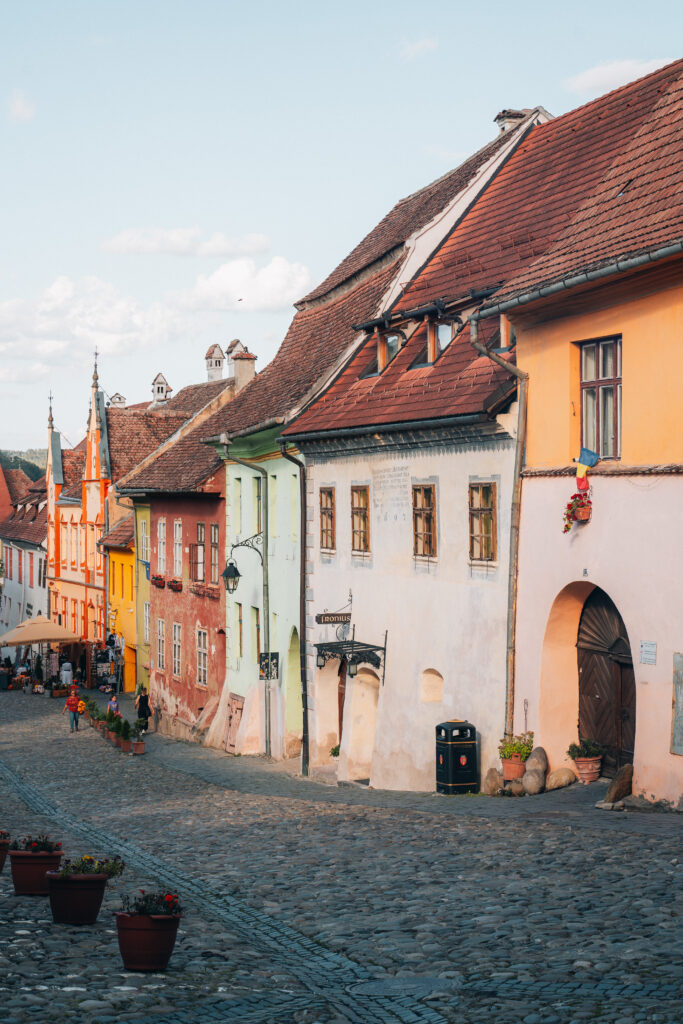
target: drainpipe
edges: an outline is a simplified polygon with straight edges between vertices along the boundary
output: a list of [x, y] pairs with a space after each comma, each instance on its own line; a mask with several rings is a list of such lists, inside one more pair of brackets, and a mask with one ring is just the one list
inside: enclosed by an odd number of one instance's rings
[[475, 350], [517, 377], [519, 381], [518, 418], [513, 476], [509, 552], [506, 668], [505, 736], [513, 735], [514, 729], [514, 716], [516, 653], [516, 624], [519, 552], [519, 537], [521, 506], [522, 470], [524, 465], [526, 438], [526, 416], [529, 378], [527, 373], [484, 347], [478, 340], [478, 323], [482, 316], [477, 311], [469, 317], [470, 341]]
[[302, 776], [307, 777], [309, 773], [309, 735], [306, 646], [306, 490], [306, 471], [305, 464], [299, 459], [287, 452], [287, 440], [279, 437], [278, 442], [283, 457], [299, 468], [300, 500], [301, 513], [300, 518], [300, 626], [299, 630], [300, 644], [300, 659], [302, 710], [303, 714], [302, 731], [302, 759], [301, 764]]
[[[263, 545], [263, 585], [264, 623], [264, 643], [266, 652], [270, 652], [270, 619], [268, 554], [269, 538], [269, 521], [268, 474], [266, 469], [256, 464], [239, 459], [230, 451], [228, 442], [225, 448], [227, 458], [238, 464], [261, 474], [263, 481], [262, 506], [262, 519], [264, 540]], [[271, 757], [271, 738], [270, 681], [268, 678], [265, 682], [265, 750], [266, 756]]]

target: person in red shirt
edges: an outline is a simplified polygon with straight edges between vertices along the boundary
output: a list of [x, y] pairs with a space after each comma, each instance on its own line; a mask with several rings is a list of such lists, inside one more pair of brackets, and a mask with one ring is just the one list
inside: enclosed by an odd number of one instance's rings
[[69, 712], [70, 732], [78, 731], [79, 719], [80, 718], [78, 710], [79, 698], [77, 689], [74, 687], [68, 696], [62, 711], [62, 715], [68, 710]]

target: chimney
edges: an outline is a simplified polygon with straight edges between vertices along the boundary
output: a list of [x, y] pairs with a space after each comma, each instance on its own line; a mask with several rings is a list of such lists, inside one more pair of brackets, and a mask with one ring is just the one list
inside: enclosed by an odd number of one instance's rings
[[215, 344], [208, 349], [205, 358], [207, 373], [207, 380], [209, 382], [222, 379], [223, 375], [223, 364], [225, 356], [219, 345]]
[[255, 362], [257, 357], [253, 354], [245, 350], [241, 352], [235, 352], [232, 356], [234, 363], [235, 394], [244, 388], [255, 376]]
[[152, 407], [160, 404], [164, 404], [168, 399], [170, 393], [173, 389], [169, 385], [166, 379], [162, 373], [158, 373], [152, 383], [152, 389], [153, 399], [151, 405]]
[[531, 112], [531, 108], [525, 108], [521, 110], [513, 109], [505, 109], [499, 112], [493, 120], [499, 127], [501, 133], [509, 131], [515, 127]]
[[110, 406], [117, 408], [124, 408], [126, 404], [126, 400], [124, 396], [118, 392], [111, 396], [110, 401]]

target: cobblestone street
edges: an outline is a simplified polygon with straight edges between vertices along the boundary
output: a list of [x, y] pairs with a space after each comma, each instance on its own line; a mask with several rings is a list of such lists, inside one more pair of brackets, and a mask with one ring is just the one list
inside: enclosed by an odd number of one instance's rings
[[[0, 825], [14, 835], [42, 831], [62, 840], [68, 856], [120, 853], [128, 867], [110, 886], [96, 927], [81, 929], [52, 925], [47, 899], [14, 897], [8, 863], [0, 877], [0, 987], [3, 1023], [151, 1021], [167, 1024], [231, 1021], [287, 1024], [462, 1021], [474, 1024], [679, 1023], [683, 1017], [683, 954], [680, 815], [629, 810], [623, 813], [602, 812], [593, 807], [604, 791], [601, 783], [518, 800], [391, 793], [335, 787], [293, 777], [262, 759], [239, 758], [150, 735], [145, 757], [125, 757], [85, 724], [72, 736], [58, 700], [0, 692]], [[157, 884], [174, 888], [187, 910], [168, 972], [154, 976], [124, 972], [119, 958], [112, 912], [119, 907], [121, 893]]]

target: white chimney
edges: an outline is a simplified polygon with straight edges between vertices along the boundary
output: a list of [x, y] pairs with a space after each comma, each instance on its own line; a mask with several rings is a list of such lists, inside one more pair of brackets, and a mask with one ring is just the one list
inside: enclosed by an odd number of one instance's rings
[[117, 408], [121, 408], [125, 407], [126, 403], [126, 399], [121, 393], [116, 393], [110, 397], [110, 406]]
[[154, 406], [165, 403], [168, 399], [170, 393], [173, 389], [169, 385], [166, 379], [162, 373], [158, 373], [152, 383], [152, 389], [153, 399], [151, 404]]
[[520, 123], [526, 116], [532, 112], [530, 108], [525, 108], [521, 110], [513, 109], [505, 109], [499, 112], [493, 120], [499, 127], [501, 133], [509, 131]]
[[257, 357], [246, 350], [233, 353], [234, 369], [235, 394], [244, 388], [255, 376], [255, 362]]
[[207, 372], [207, 378], [208, 382], [222, 379], [223, 375], [223, 364], [225, 356], [219, 345], [213, 344], [206, 353], [205, 359]]

